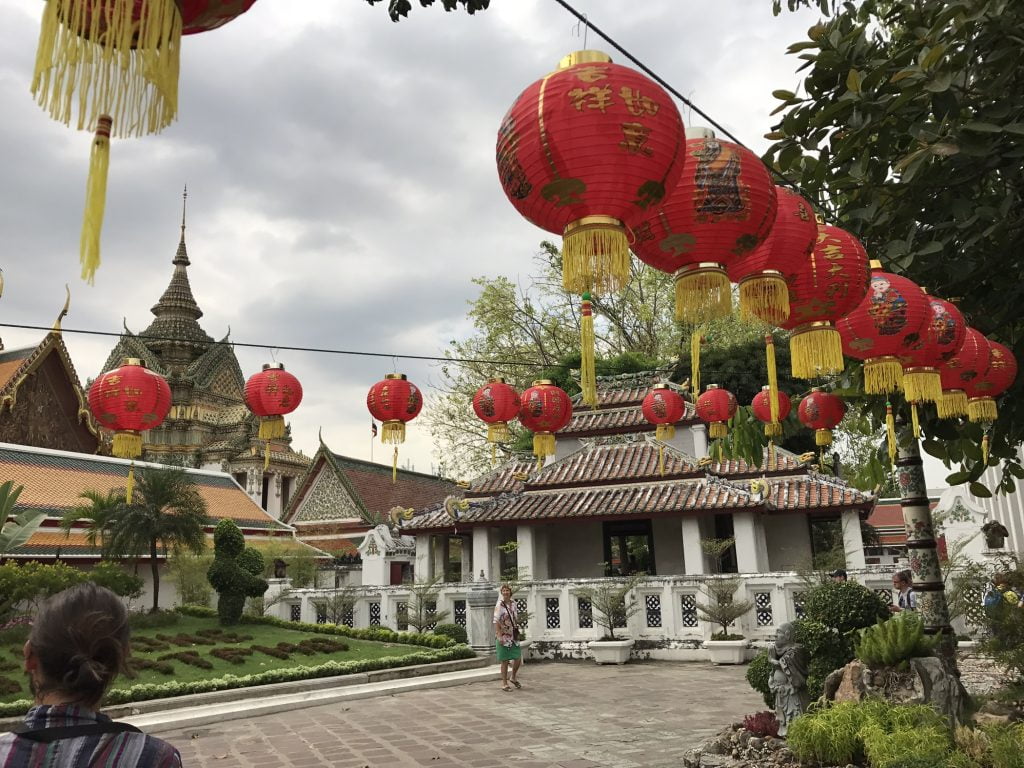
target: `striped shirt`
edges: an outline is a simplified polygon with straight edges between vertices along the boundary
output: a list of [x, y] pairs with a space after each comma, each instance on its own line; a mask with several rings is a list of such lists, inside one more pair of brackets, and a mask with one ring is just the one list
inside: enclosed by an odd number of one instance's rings
[[[135, 732], [118, 732], [74, 737], [43, 743], [19, 737], [13, 733], [0, 734], [0, 768], [178, 768], [182, 765], [180, 755], [174, 747], [158, 738]], [[110, 722], [110, 717], [75, 705], [41, 705], [32, 708], [25, 717], [25, 726], [32, 729]]]

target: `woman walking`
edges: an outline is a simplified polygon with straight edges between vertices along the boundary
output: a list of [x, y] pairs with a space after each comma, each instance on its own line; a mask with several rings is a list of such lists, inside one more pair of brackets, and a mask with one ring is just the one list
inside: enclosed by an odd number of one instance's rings
[[[502, 584], [500, 588], [500, 596], [495, 608], [493, 617], [496, 639], [495, 643], [497, 659], [501, 664], [502, 690], [511, 691], [513, 685], [517, 690], [523, 686], [516, 678], [522, 662], [517, 608], [512, 598], [512, 590], [508, 584]], [[509, 674], [509, 664], [510, 660], [512, 664], [511, 678]]]

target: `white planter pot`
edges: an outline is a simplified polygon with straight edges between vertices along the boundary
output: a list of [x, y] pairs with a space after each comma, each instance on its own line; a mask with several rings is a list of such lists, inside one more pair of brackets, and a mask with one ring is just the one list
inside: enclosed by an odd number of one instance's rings
[[625, 664], [629, 659], [631, 649], [635, 642], [632, 638], [622, 640], [598, 641], [589, 641], [588, 646], [597, 664]]
[[746, 650], [748, 642], [745, 638], [740, 640], [711, 640], [705, 641], [704, 646], [708, 653], [710, 661], [714, 664], [742, 664], [746, 658]]

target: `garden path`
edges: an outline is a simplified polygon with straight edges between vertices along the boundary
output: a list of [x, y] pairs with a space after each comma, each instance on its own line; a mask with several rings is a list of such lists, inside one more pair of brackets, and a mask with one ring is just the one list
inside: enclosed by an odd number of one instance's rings
[[647, 662], [614, 667], [583, 663], [531, 663], [521, 669], [522, 690], [504, 693], [497, 681], [397, 694], [340, 705], [326, 705], [210, 726], [184, 729], [167, 728], [155, 733], [177, 745], [188, 768], [249, 768], [336, 766], [340, 768], [415, 766], [490, 768], [679, 768], [684, 753], [715, 732], [746, 714], [766, 708], [744, 679], [745, 667], [719, 667], [698, 663]]

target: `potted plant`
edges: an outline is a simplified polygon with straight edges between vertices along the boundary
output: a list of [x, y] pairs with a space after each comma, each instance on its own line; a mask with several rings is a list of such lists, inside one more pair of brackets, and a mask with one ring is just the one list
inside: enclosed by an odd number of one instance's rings
[[577, 595], [588, 600], [591, 604], [594, 621], [605, 631], [601, 639], [589, 642], [588, 646], [597, 664], [624, 664], [629, 660], [630, 652], [635, 641], [630, 638], [616, 637], [615, 630], [625, 626], [629, 618], [640, 610], [639, 604], [629, 594], [642, 579], [643, 574], [635, 574], [623, 580], [606, 579], [597, 587], [581, 587], [576, 590]]
[[721, 630], [715, 633], [703, 644], [708, 651], [710, 659], [714, 664], [738, 664], [744, 661], [747, 642], [742, 634], [730, 634], [729, 627], [733, 622], [747, 613], [753, 606], [753, 602], [736, 600], [736, 595], [741, 583], [739, 577], [713, 577], [704, 584], [704, 590], [709, 599], [706, 603], [697, 602], [697, 610], [702, 618], [719, 626]]
[[982, 526], [981, 530], [985, 538], [987, 549], [1000, 549], [1004, 547], [1005, 539], [1009, 536], [1009, 532], [1003, 524], [996, 520], [989, 520]]

